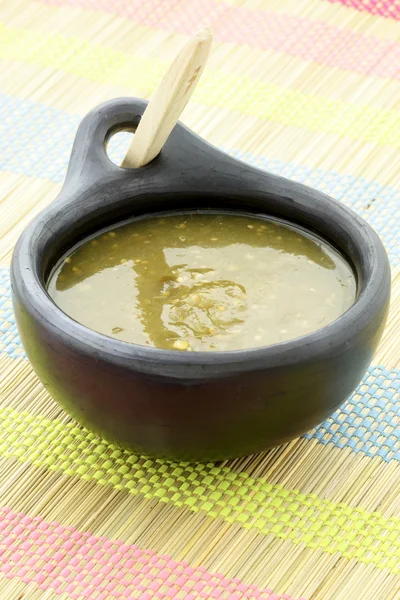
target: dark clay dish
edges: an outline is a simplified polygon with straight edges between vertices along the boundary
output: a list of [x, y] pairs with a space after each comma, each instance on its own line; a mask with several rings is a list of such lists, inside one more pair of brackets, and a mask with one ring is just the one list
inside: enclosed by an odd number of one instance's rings
[[[65, 183], [59, 197], [29, 225], [16, 245], [12, 265], [12, 294], [18, 327], [26, 353], [43, 384], [66, 411], [86, 427], [120, 445], [142, 453], [186, 460], [214, 460], [258, 452], [292, 439], [318, 424], [338, 407], [357, 386], [368, 367], [381, 336], [387, 314], [390, 292], [390, 272], [386, 253], [376, 233], [352, 211], [323, 194], [302, 185], [258, 170], [227, 156], [178, 123], [157, 159], [137, 170], [115, 166], [106, 155], [106, 142], [116, 131], [136, 128], [147, 103], [138, 100], [120, 99], [103, 104], [85, 117], [78, 130]], [[73, 246], [99, 230], [139, 216], [167, 212], [198, 210], [232, 211], [281, 219], [317, 234], [339, 250], [353, 268], [357, 279], [357, 296], [353, 305], [332, 323], [302, 337], [254, 349], [219, 352], [182, 352], [135, 345], [96, 332], [71, 319], [53, 302], [47, 291], [47, 282], [57, 263]]]

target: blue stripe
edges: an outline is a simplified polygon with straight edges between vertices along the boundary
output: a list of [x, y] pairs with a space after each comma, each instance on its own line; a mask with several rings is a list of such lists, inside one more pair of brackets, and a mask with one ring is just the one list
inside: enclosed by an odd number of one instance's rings
[[322, 444], [335, 446], [341, 448], [349, 447], [353, 452], [362, 453], [370, 457], [378, 456], [388, 462], [392, 460], [400, 461], [400, 370], [394, 370], [390, 371], [381, 366], [375, 366], [370, 368], [356, 391], [342, 407], [315, 429], [303, 436], [307, 439], [316, 439]]
[[[42, 104], [16, 98], [0, 95], [0, 121], [2, 125], [2, 150], [0, 154], [0, 169], [33, 177], [44, 178], [57, 182], [63, 181], [75, 133], [82, 116], [65, 112]], [[340, 200], [364, 217], [380, 235], [386, 247], [392, 266], [400, 265], [400, 220], [395, 217], [400, 208], [400, 191], [369, 180], [294, 164], [246, 153], [230, 148], [223, 148], [238, 158], [269, 171], [314, 187]], [[126, 137], [112, 143], [111, 157], [116, 161], [122, 158], [127, 144]]]
[[[383, 461], [400, 460], [400, 429], [398, 425], [400, 418], [400, 370], [394, 370], [390, 371], [381, 366], [375, 366], [370, 368], [357, 390], [343, 406], [332, 416], [312, 431], [302, 436], [310, 440], [314, 439], [323, 444], [333, 445], [340, 448], [349, 448], [356, 453], [361, 453], [370, 457], [379, 456]], [[0, 268], [0, 353], [7, 354], [12, 358], [26, 358], [19, 338], [11, 305], [9, 274], [8, 269]]]

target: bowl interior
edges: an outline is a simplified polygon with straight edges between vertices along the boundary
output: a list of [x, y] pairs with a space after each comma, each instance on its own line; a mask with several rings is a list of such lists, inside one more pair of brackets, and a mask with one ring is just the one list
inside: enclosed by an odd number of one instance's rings
[[294, 210], [290, 217], [281, 210], [279, 202], [267, 205], [258, 198], [240, 198], [229, 196], [203, 196], [183, 194], [155, 194], [149, 197], [140, 197], [130, 198], [125, 202], [118, 203], [111, 208], [103, 205], [100, 209], [88, 210], [80, 220], [64, 219], [59, 232], [46, 247], [46, 251], [39, 256], [41, 280], [44, 287], [62, 259], [87, 239], [101, 232], [134, 220], [154, 216], [163, 216], [190, 213], [206, 212], [254, 216], [293, 226], [307, 234], [307, 232], [321, 238], [344, 257], [352, 269], [356, 279], [358, 290], [363, 271], [358, 250], [352, 238], [339, 228], [336, 221], [327, 219], [322, 223], [316, 223], [312, 213], [306, 214], [296, 214]]

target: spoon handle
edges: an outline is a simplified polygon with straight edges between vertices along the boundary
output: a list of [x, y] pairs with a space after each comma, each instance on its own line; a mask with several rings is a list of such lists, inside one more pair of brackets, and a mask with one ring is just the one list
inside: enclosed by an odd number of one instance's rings
[[141, 119], [129, 148], [121, 166], [126, 167], [140, 167], [146, 165], [158, 155], [188, 102], [201, 75], [207, 60], [210, 51], [212, 40], [212, 33], [210, 29], [204, 28], [195, 34], [186, 44], [177, 56], [169, 69], [166, 73], [151, 99]]

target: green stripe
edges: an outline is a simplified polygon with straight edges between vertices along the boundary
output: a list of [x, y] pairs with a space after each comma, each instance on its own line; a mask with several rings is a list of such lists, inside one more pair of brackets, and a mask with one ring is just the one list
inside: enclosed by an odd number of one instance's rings
[[185, 506], [194, 512], [202, 511], [210, 517], [217, 518], [251, 529], [333, 554], [337, 552], [347, 558], [355, 558], [361, 562], [400, 573], [400, 518], [386, 518], [376, 512], [370, 513], [358, 507], [354, 508], [322, 499], [312, 494], [304, 494], [268, 483], [261, 478], [253, 478], [244, 473], [236, 473], [228, 468], [207, 464], [174, 463], [142, 457], [117, 448], [72, 423], [54, 421], [9, 408], [0, 409], [0, 455], [6, 458], [13, 458], [85, 480], [92, 481], [150, 499], [154, 499], [180, 507]]
[[[236, 76], [210, 69], [204, 76], [201, 83], [194, 93], [194, 100], [208, 106], [219, 107], [260, 118], [268, 119], [286, 125], [334, 134], [347, 138], [386, 145], [400, 147], [400, 113], [395, 110], [383, 110], [379, 107], [345, 102], [281, 87], [252, 78]], [[87, 80], [126, 87], [128, 82], [132, 82], [136, 94], [147, 96], [153, 91], [166, 70], [167, 65], [164, 61], [152, 60], [115, 50], [77, 37], [58, 34], [50, 35], [33, 29], [15, 28], [0, 23], [0, 58], [24, 61], [44, 67], [59, 69]]]

